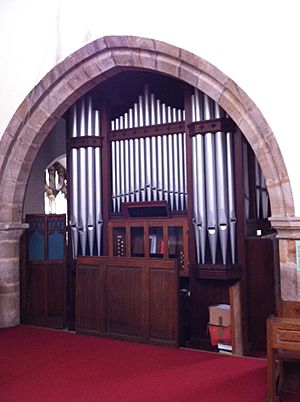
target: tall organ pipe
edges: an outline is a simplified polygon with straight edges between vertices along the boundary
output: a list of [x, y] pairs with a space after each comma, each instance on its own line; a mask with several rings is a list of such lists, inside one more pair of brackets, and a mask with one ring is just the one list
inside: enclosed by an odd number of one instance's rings
[[[218, 219], [218, 226], [219, 234], [222, 256], [223, 264], [226, 264], [227, 255], [228, 233], [228, 190], [226, 170], [227, 170], [226, 161], [226, 147], [225, 136], [223, 132], [217, 132], [215, 135], [216, 157], [216, 168], [217, 190], [217, 197]], [[223, 117], [222, 112], [218, 104], [215, 102], [215, 118]]]
[[[129, 202], [130, 198], [130, 163], [129, 144], [129, 140], [125, 140], [124, 143], [124, 155], [125, 153], [124, 160], [124, 165], [125, 163], [124, 170], [125, 172], [124, 179], [125, 202]], [[128, 119], [128, 113], [124, 113], [124, 129], [128, 129], [129, 124]]]
[[[94, 174], [95, 165], [94, 156], [94, 150], [92, 147], [88, 147], [86, 151], [87, 161], [87, 176], [86, 174], [87, 190], [86, 194], [87, 196], [87, 228], [89, 247], [89, 254], [91, 255], [93, 254], [93, 250], [95, 234], [95, 226], [96, 224], [95, 219], [95, 210], [94, 187], [94, 183], [95, 179]], [[94, 132], [94, 125], [92, 105], [92, 101], [91, 97], [88, 98], [87, 119], [87, 129], [86, 133], [88, 136], [92, 136]]]
[[[152, 161], [151, 180], [152, 187], [153, 201], [157, 201], [158, 197], [157, 180], [158, 171], [157, 160], [157, 139], [154, 135], [151, 139], [151, 157]], [[156, 123], [156, 111], [155, 98], [154, 94], [151, 94], [150, 97], [151, 119], [151, 125], [155, 125]]]
[[[140, 183], [141, 201], [145, 201], [146, 195], [145, 188], [146, 184], [145, 165], [145, 142], [144, 138], [140, 138], [139, 140], [140, 144], [140, 153], [138, 158], [140, 162]], [[141, 94], [138, 98], [138, 103], [139, 127], [143, 127], [144, 126], [144, 122], [143, 97]]]
[[[129, 158], [130, 168], [129, 181], [129, 185], [130, 201], [134, 203], [135, 197], [135, 176], [134, 163], [135, 159], [134, 152], [134, 148], [135, 144], [133, 139], [129, 139]], [[133, 128], [133, 110], [131, 107], [129, 110], [129, 119], [128, 124], [129, 128]]]
[[[140, 143], [138, 138], [137, 137], [134, 141], [134, 148], [135, 156], [134, 154], [135, 166], [135, 201], [138, 202], [140, 201]], [[133, 123], [134, 127], [138, 127], [139, 125], [138, 112], [138, 103], [134, 103], [134, 108]]]
[[[95, 205], [96, 227], [97, 249], [97, 255], [99, 256], [101, 255], [102, 233], [103, 218], [102, 215], [102, 180], [101, 157], [101, 148], [96, 146], [95, 151]], [[100, 136], [100, 115], [99, 111], [95, 111], [95, 136], [98, 137]]]
[[[206, 133], [204, 137], [205, 137], [205, 162], [206, 184], [206, 191], [207, 213], [207, 228], [211, 254], [212, 259], [212, 263], [215, 264], [216, 260], [217, 240], [218, 240], [217, 233], [217, 206], [216, 181], [215, 158], [215, 146], [214, 135], [211, 133]], [[212, 113], [210, 100], [206, 94], [204, 94], [204, 116], [205, 120], [209, 120], [213, 117]]]
[[[163, 165], [163, 196], [164, 200], [168, 202], [168, 198], [169, 192], [168, 193], [169, 187], [169, 176], [168, 171], [169, 173], [168, 154], [168, 136], [163, 134], [162, 141]], [[164, 102], [161, 106], [161, 110], [162, 114], [161, 119], [162, 117], [162, 124], [166, 124], [167, 122], [167, 114], [166, 105]]]
[[[195, 235], [198, 241], [198, 246], [200, 249], [198, 252], [198, 262], [205, 262], [206, 236], [207, 225], [206, 220], [206, 197], [205, 172], [204, 159], [205, 161], [204, 146], [203, 135], [197, 134], [193, 139], [193, 170], [194, 192], [194, 210], [195, 220], [194, 224], [195, 230]], [[199, 121], [204, 116], [201, 116], [201, 109], [199, 96], [199, 92], [197, 91], [193, 100], [193, 119]]]
[[[121, 170], [119, 171], [120, 189], [120, 204], [124, 202], [125, 200], [125, 176], [126, 172], [125, 161], [125, 144], [123, 140], [122, 140], [120, 141], [119, 142], [120, 162], [119, 169]], [[119, 116], [119, 128], [120, 130], [124, 129], [124, 120], [123, 116]]]
[[[174, 164], [173, 149], [173, 145], [174, 135], [171, 134], [167, 136], [167, 154], [169, 162], [168, 177], [169, 187], [168, 185], [168, 190], [171, 210], [175, 209], [174, 208]], [[171, 108], [169, 105], [167, 108], [167, 122], [170, 123], [172, 122], [172, 113]]]
[[[157, 163], [157, 184], [158, 198], [160, 201], [164, 199], [164, 195], [163, 174], [163, 151], [162, 142], [163, 144], [162, 136], [158, 136], [157, 139], [157, 154], [158, 158]], [[156, 124], [161, 124], [162, 122], [161, 109], [161, 104], [159, 99], [157, 99], [156, 102]]]
[[[113, 212], [116, 212], [117, 208], [116, 201], [116, 157], [116, 141], [112, 141], [111, 144], [111, 159], [112, 179], [112, 200]], [[114, 130], [115, 128], [115, 123], [113, 120], [111, 123], [111, 129]]]
[[[151, 148], [151, 142], [149, 137], [146, 137], [145, 140], [145, 186], [146, 196], [148, 201], [151, 201], [152, 197], [151, 180], [152, 167]], [[148, 85], [145, 85], [144, 94], [144, 125], [149, 127], [151, 118], [150, 111], [150, 98], [149, 89]]]
[[235, 262], [235, 257], [236, 251], [235, 253], [236, 233], [236, 221], [235, 200], [234, 177], [233, 154], [232, 133], [226, 133], [227, 155], [227, 171], [228, 193], [228, 205], [230, 225], [230, 236], [231, 254], [231, 258], [233, 265]]
[[[115, 169], [116, 177], [115, 175], [116, 183], [116, 211], [120, 213], [120, 202], [121, 190], [120, 163], [120, 141], [115, 141]], [[115, 119], [115, 127], [117, 131], [119, 128], [119, 118]]]
[[[178, 138], [179, 134], [173, 134], [173, 154], [174, 160], [173, 158], [174, 174], [174, 192], [175, 206], [175, 210], [180, 210], [179, 199], [179, 159], [180, 157], [178, 153]], [[177, 109], [173, 107], [172, 112], [172, 121], [175, 122], [177, 121]]]
[[[78, 173], [78, 160], [79, 162], [78, 153], [79, 153], [77, 149], [73, 148], [71, 151], [71, 173], [72, 177], [71, 198], [71, 203], [72, 203], [70, 224], [71, 228], [72, 240], [73, 258], [77, 257], [78, 251], [78, 191], [79, 186]], [[71, 111], [72, 126], [71, 137], [77, 137], [78, 126], [77, 128], [77, 104], [73, 104]]]
[[[185, 166], [184, 163], [184, 152], [183, 141], [184, 133], [179, 133], [178, 136], [178, 170], [179, 190], [179, 195], [180, 205], [179, 209], [184, 210], [185, 198], [184, 177]], [[182, 112], [179, 108], [178, 112], [178, 121], [182, 121]]]
[[[79, 223], [78, 221], [79, 236], [81, 247], [83, 257], [86, 253], [87, 237], [87, 203], [86, 196], [87, 192], [86, 173], [86, 155], [87, 153], [85, 148], [80, 148], [79, 151], [79, 186], [80, 190], [79, 199]], [[85, 136], [86, 117], [85, 112], [85, 101], [83, 97], [80, 103], [80, 136]]]

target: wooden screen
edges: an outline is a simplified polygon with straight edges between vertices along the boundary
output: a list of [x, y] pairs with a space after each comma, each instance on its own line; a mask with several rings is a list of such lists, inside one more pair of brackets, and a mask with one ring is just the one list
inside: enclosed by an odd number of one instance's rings
[[66, 215], [27, 215], [26, 219], [29, 225], [26, 235], [26, 244], [23, 257], [21, 277], [22, 277], [22, 323], [58, 328], [63, 328], [66, 324], [66, 283], [65, 234], [66, 226], [65, 228]]
[[178, 269], [176, 260], [163, 260], [144, 258], [87, 257], [78, 257], [77, 262], [76, 321], [76, 331], [79, 332], [146, 342], [176, 346], [178, 341]]

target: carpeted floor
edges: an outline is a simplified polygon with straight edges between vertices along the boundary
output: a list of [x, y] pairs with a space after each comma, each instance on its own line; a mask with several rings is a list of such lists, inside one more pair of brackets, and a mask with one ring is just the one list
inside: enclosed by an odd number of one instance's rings
[[267, 389], [266, 376], [266, 359], [243, 358], [185, 349], [176, 349], [79, 335], [65, 332], [25, 326], [19, 326], [14, 328], [0, 329], [0, 402], [18, 401], [35, 402], [59, 402], [96, 401], [115, 402], [132, 401], [178, 402], [189, 401], [212, 402], [265, 402]]

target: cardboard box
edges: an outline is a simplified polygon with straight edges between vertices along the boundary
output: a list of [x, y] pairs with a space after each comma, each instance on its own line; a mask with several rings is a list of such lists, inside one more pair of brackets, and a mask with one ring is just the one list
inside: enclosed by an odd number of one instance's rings
[[218, 345], [218, 343], [231, 344], [232, 339], [231, 334], [231, 327], [229, 326], [223, 326], [211, 325], [209, 324], [208, 326], [210, 337], [212, 347]]
[[209, 323], [214, 325], [223, 326], [228, 326], [231, 324], [230, 309], [230, 305], [226, 304], [218, 304], [220, 305], [209, 306]]

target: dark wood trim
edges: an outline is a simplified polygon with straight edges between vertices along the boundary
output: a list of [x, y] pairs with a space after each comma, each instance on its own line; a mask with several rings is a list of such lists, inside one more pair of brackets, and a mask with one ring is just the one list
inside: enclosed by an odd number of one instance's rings
[[83, 136], [79, 137], [72, 137], [67, 140], [67, 151], [68, 153], [71, 149], [75, 149], [92, 147], [94, 148], [103, 146], [103, 140], [101, 136], [97, 137], [98, 136]]
[[186, 160], [187, 182], [187, 193], [188, 195], [187, 200], [187, 204], [188, 232], [189, 241], [188, 244], [188, 249], [189, 261], [186, 261], [186, 264], [195, 263], [196, 261], [196, 257], [195, 240], [193, 224], [193, 212], [194, 208], [193, 203], [193, 179], [192, 174], [193, 170], [192, 149], [192, 138], [189, 134], [190, 129], [189, 128], [192, 121], [191, 89], [186, 87], [184, 100], [185, 104], [185, 115], [186, 149]]
[[151, 137], [155, 136], [159, 136], [171, 134], [183, 133], [185, 130], [185, 125], [184, 121], [180, 122], [176, 122], [156, 125], [146, 126], [127, 129], [119, 130], [109, 130], [109, 137], [110, 141], [130, 139]]
[[228, 118], [220, 118], [218, 119], [213, 119], [205, 121], [201, 121], [193, 122], [188, 125], [189, 129], [189, 136], [193, 136], [197, 134], [214, 133], [219, 132], [234, 132], [235, 130], [235, 124], [232, 119]]
[[248, 340], [248, 326], [247, 303], [247, 278], [246, 255], [246, 242], [245, 235], [246, 233], [245, 204], [244, 174], [243, 153], [243, 136], [241, 131], [238, 128], [233, 137], [235, 168], [235, 191], [236, 205], [237, 227], [236, 247], [237, 251], [237, 263], [240, 267], [241, 271], [241, 307], [243, 320], [242, 321], [242, 328], [244, 351], [247, 353], [249, 349]]
[[208, 279], [229, 280], [239, 280], [241, 276], [240, 267], [237, 265], [225, 264], [227, 265], [217, 264], [194, 264], [189, 266], [193, 277], [201, 279]]
[[100, 119], [101, 135], [103, 139], [102, 156], [102, 194], [103, 192], [102, 203], [103, 225], [102, 248], [103, 246], [102, 255], [108, 255], [108, 221], [110, 213], [111, 207], [110, 203], [111, 199], [111, 158], [110, 145], [108, 131], [109, 127], [108, 118], [108, 109], [106, 103], [100, 103]]

